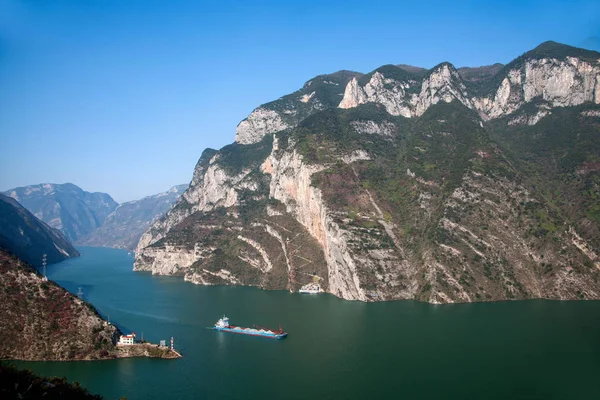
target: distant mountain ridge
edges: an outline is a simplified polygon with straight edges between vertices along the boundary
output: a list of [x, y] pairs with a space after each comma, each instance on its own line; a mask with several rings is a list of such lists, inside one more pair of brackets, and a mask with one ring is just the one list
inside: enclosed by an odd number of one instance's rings
[[142, 199], [118, 204], [108, 194], [99, 192], [91, 193], [85, 191], [72, 183], [60, 184], [52, 184], [44, 183], [7, 190], [5, 194], [20, 202], [26, 208], [44, 222], [63, 233], [68, 240], [77, 245], [83, 245], [122, 248], [132, 250], [136, 247], [140, 237], [153, 221], [163, 215], [186, 189], [187, 185], [177, 185], [165, 192], [149, 196]]
[[188, 184], [181, 184], [173, 187], [165, 192], [145, 197], [139, 200], [122, 203], [107, 217], [102, 225], [88, 236], [79, 240], [78, 244], [83, 245], [122, 248], [129, 250], [134, 250], [141, 236], [148, 228], [152, 222], [166, 213], [179, 197], [187, 188]]
[[39, 218], [52, 227], [61, 230], [68, 240], [74, 243], [79, 239], [88, 235], [102, 224], [106, 218], [118, 205], [109, 194], [97, 192], [93, 193], [85, 191], [72, 183], [58, 184], [46, 183], [21, 187], [6, 191], [4, 194], [13, 198]]
[[0, 194], [0, 247], [12, 252], [18, 257], [28, 263], [39, 267], [42, 263], [42, 255], [47, 254], [47, 264], [57, 263], [67, 258], [79, 256], [79, 252], [71, 245], [61, 232], [49, 226], [37, 218], [14, 199]]

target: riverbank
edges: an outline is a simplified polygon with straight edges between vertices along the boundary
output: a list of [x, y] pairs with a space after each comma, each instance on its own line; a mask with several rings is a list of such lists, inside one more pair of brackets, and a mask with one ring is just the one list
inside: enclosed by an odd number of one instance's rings
[[[593, 398], [600, 392], [598, 348], [600, 329], [600, 301], [533, 301], [452, 304], [441, 307], [412, 301], [366, 303], [345, 301], [330, 295], [303, 296], [283, 291], [267, 291], [249, 287], [207, 286], [190, 285], [179, 278], [133, 272], [126, 250], [77, 248], [83, 255], [49, 268], [49, 277], [72, 292], [82, 287], [85, 298], [125, 332], [143, 332], [146, 339], [154, 343], [175, 336], [175, 347], [185, 356], [173, 362], [145, 357], [119, 359], [103, 362], [17, 362], [16, 367], [32, 370], [42, 376], [64, 376], [109, 399], [127, 398], [133, 400], [218, 398], [252, 400], [276, 396], [293, 400], [307, 398], [306, 385], [321, 398], [352, 400], [379, 397], [466, 399], [558, 398], [581, 399]], [[276, 341], [241, 335], [218, 334], [209, 328], [224, 312], [240, 325], [283, 326], [293, 340]]]

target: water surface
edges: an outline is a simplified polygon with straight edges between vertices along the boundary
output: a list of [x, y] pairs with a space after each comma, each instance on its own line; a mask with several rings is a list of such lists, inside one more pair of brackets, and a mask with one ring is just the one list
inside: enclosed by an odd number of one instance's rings
[[[48, 277], [75, 294], [81, 286], [84, 298], [125, 332], [133, 331], [154, 343], [174, 335], [175, 346], [185, 357], [177, 360], [132, 359], [85, 362], [19, 362], [18, 366], [30, 368], [39, 374], [65, 376], [71, 381], [77, 380], [91, 391], [112, 400], [125, 396], [129, 399], [262, 399], [266, 397], [293, 399], [365, 399], [389, 397], [407, 399], [583, 399], [600, 398], [600, 302], [525, 301], [434, 306], [410, 301], [365, 304], [341, 300], [329, 295], [312, 296], [240, 287], [206, 287], [190, 284], [177, 277], [159, 277], [132, 271], [133, 257], [123, 250], [81, 247], [82, 256], [48, 267]], [[276, 328], [280, 323], [290, 336], [282, 341], [216, 332], [208, 329], [224, 312], [235, 325], [248, 326], [255, 324]]]

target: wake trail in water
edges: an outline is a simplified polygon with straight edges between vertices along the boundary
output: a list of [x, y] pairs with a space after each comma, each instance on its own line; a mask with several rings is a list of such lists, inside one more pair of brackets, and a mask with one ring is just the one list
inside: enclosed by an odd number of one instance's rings
[[115, 310], [121, 312], [125, 314], [135, 315], [149, 318], [174, 323], [181, 324], [181, 321], [177, 320], [177, 319], [164, 316], [151, 314], [147, 313], [128, 310], [120, 308], [116, 308]]

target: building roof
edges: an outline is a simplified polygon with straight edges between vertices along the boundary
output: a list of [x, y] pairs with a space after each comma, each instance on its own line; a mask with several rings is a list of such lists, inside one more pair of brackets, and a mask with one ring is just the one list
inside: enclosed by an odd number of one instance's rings
[[133, 332], [129, 335], [121, 335], [121, 337], [126, 338], [135, 338], [136, 334], [135, 336], [135, 332]]

